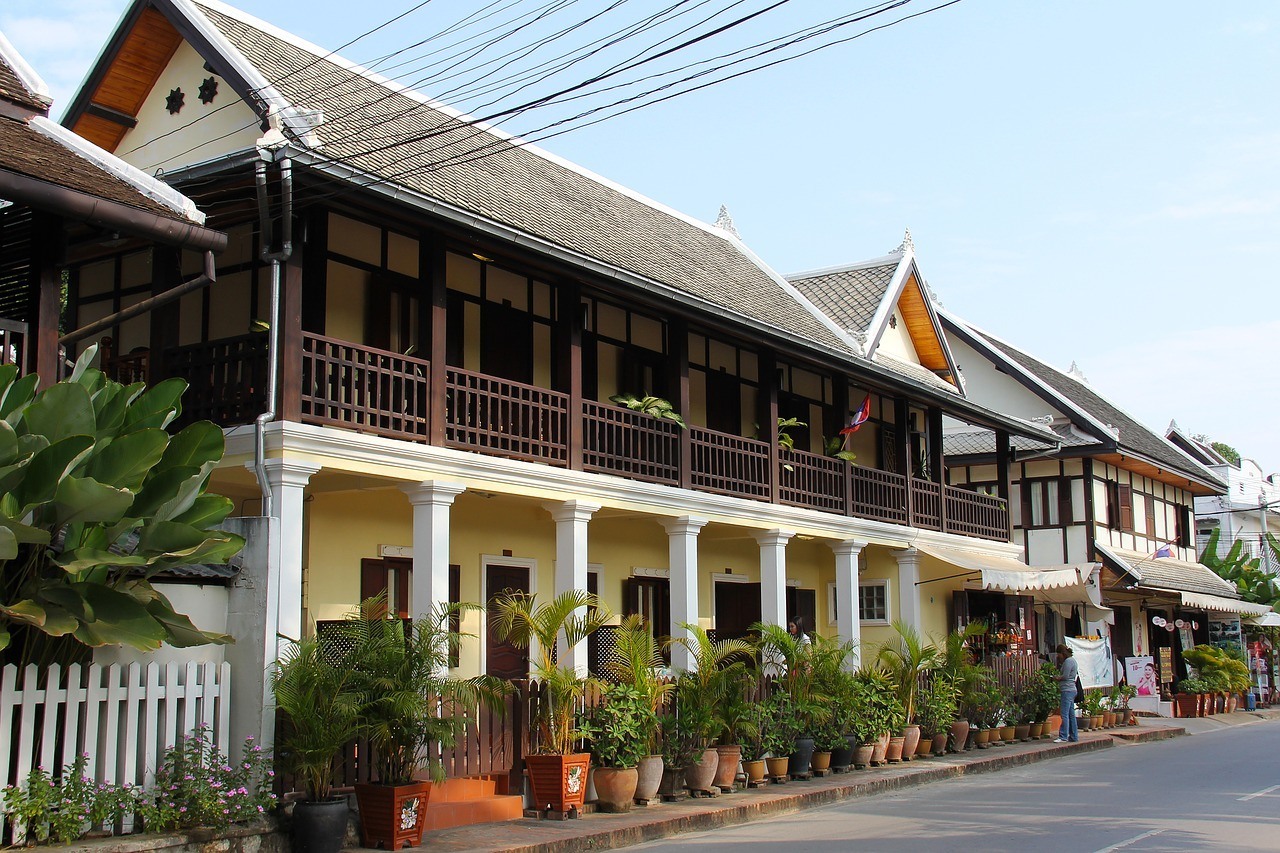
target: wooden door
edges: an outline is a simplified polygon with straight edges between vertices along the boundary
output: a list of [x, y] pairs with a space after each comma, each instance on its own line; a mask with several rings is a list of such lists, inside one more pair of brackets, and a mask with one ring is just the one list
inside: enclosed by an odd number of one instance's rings
[[402, 619], [410, 619], [410, 580], [412, 572], [412, 560], [405, 558], [361, 559], [361, 601], [385, 593], [389, 614], [393, 614]]
[[[670, 610], [670, 584], [667, 578], [641, 577], [631, 577], [624, 580], [623, 601], [623, 615], [639, 615], [644, 621], [651, 635], [661, 644], [663, 640], [671, 635], [672, 628]], [[663, 660], [670, 661], [670, 651], [663, 647]]]
[[794, 587], [787, 587], [786, 593], [787, 605], [787, 618], [791, 620], [800, 619], [805, 633], [811, 635], [816, 633], [817, 622], [816, 599], [816, 591], [812, 589], [805, 589]]
[[509, 642], [497, 639], [492, 629], [493, 601], [505, 592], [529, 592], [528, 569], [523, 567], [490, 565], [486, 567], [486, 594], [490, 617], [486, 621], [486, 674], [503, 679], [514, 679], [527, 678], [529, 673], [529, 659], [528, 650], [519, 648]]
[[717, 640], [732, 638], [742, 638], [747, 636], [751, 625], [761, 620], [761, 585], [756, 583], [720, 582], [714, 584], [714, 593], [715, 635]]

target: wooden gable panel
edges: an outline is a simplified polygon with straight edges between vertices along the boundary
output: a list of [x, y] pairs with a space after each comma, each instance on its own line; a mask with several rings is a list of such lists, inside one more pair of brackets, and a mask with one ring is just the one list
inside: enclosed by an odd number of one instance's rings
[[[132, 27], [104, 75], [98, 81], [89, 98], [91, 102], [135, 117], [158, 78], [182, 42], [181, 36], [163, 15], [152, 7], [146, 7]], [[78, 119], [72, 130], [109, 151], [114, 151], [126, 129], [117, 125], [112, 132], [105, 127], [111, 123], [86, 114]]]
[[903, 318], [922, 366], [934, 371], [947, 372], [950, 368], [937, 331], [933, 324], [921, 287], [913, 274], [908, 280], [899, 298], [897, 307]]

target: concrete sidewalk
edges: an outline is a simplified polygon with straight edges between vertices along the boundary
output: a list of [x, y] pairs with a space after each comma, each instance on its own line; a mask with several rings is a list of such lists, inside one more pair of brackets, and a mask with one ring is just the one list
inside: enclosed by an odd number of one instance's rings
[[[587, 814], [576, 820], [562, 821], [528, 819], [443, 830], [424, 839], [424, 844], [441, 851], [519, 851], [523, 853], [563, 853], [616, 848], [683, 833], [707, 830], [838, 802], [846, 799], [922, 785], [935, 781], [998, 770], [1112, 747], [1118, 742], [1137, 743], [1183, 735], [1185, 721], [1146, 717], [1139, 726], [1083, 733], [1079, 743], [1055, 744], [1047, 740], [996, 747], [936, 758], [744, 791], [709, 799], [691, 799], [644, 808], [621, 815]], [[1242, 723], [1259, 721], [1256, 716]]]
[[1240, 710], [1227, 714], [1217, 714], [1206, 717], [1190, 718], [1144, 718], [1143, 723], [1149, 722], [1183, 727], [1188, 735], [1195, 735], [1219, 731], [1232, 727], [1265, 721], [1280, 719], [1280, 707], [1246, 711]]

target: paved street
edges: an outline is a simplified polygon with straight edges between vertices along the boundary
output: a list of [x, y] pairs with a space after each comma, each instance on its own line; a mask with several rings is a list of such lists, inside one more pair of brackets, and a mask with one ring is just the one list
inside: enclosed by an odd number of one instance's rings
[[902, 794], [884, 794], [794, 815], [637, 846], [636, 850], [671, 851], [690, 849], [744, 853], [773, 850], [802, 851], [952, 851], [968, 849], [991, 851], [1063, 851], [1067, 853], [1163, 851], [1274, 851], [1280, 848], [1280, 723], [1264, 722], [1139, 746], [1125, 746], [985, 776], [969, 777], [930, 785]]

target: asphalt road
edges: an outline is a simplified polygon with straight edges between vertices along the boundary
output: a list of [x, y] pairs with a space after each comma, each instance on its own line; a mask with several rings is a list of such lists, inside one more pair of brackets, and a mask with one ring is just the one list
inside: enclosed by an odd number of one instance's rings
[[1280, 851], [1280, 722], [1268, 721], [1172, 740], [1125, 746], [997, 773], [931, 784], [903, 793], [890, 793], [712, 832], [684, 835], [631, 849], [657, 851], [724, 851], [734, 853], [834, 853], [838, 851], [1062, 851], [1068, 853], [1167, 851]]

